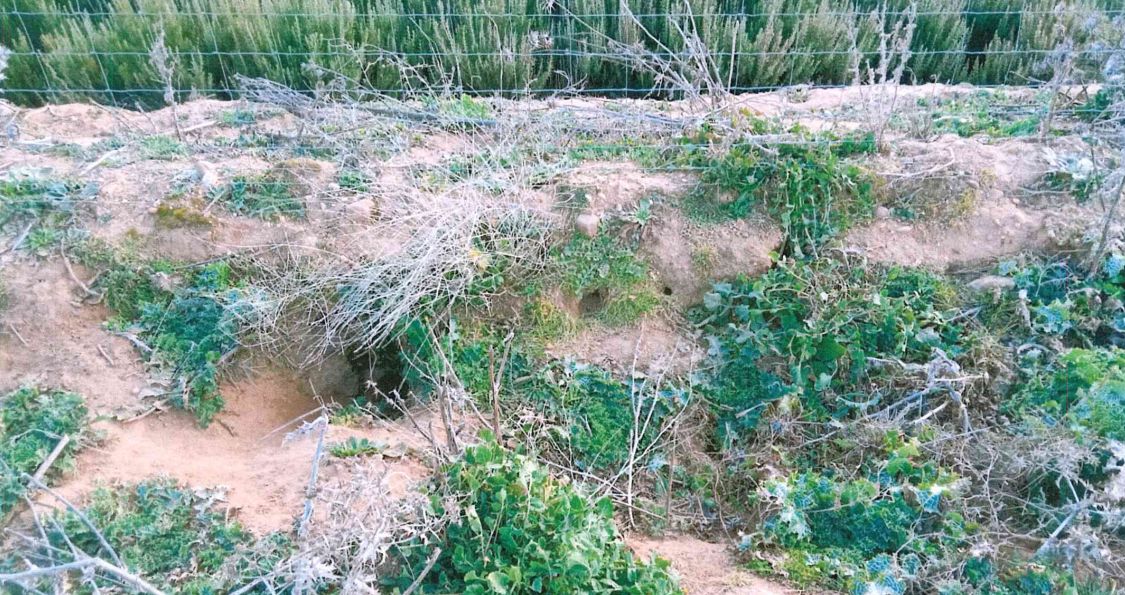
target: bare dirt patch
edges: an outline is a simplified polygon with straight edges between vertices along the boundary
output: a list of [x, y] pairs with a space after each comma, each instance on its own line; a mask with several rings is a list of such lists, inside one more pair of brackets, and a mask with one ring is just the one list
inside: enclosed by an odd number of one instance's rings
[[642, 247], [642, 252], [663, 284], [664, 293], [681, 307], [697, 303], [716, 280], [728, 279], [740, 275], [754, 275], [762, 273], [772, 265], [771, 252], [777, 249], [783, 237], [778, 226], [761, 221], [740, 220], [705, 226], [692, 223], [679, 209], [665, 208], [658, 211], [657, 218]]
[[590, 162], [582, 165], [566, 177], [565, 183], [574, 188], [584, 189], [589, 211], [600, 214], [615, 210], [635, 208], [642, 199], [680, 196], [693, 188], [697, 178], [689, 173], [672, 173], [648, 171], [632, 162]]
[[[877, 159], [872, 165], [886, 180], [892, 202], [901, 199], [907, 204], [919, 205], [920, 213], [931, 215], [916, 221], [901, 220], [888, 210], [877, 220], [853, 230], [845, 236], [844, 243], [847, 248], [861, 251], [874, 261], [942, 270], [960, 265], [994, 259], [1025, 251], [1051, 249], [1056, 240], [1052, 229], [1062, 223], [1058, 219], [1095, 218], [1094, 207], [1058, 209], [1059, 205], [1031, 205], [1027, 192], [1048, 170], [1045, 145], [1025, 140], [1007, 140], [991, 143], [949, 136], [930, 142], [908, 141], [897, 143], [892, 153]], [[1065, 138], [1054, 144], [1069, 142]]]
[[676, 375], [689, 372], [704, 356], [695, 339], [667, 319], [652, 316], [635, 326], [624, 328], [608, 328], [599, 325], [584, 329], [575, 335], [551, 345], [546, 349], [549, 355], [559, 358], [572, 357], [616, 371], [630, 374], [633, 370], [652, 375], [664, 373]]
[[[108, 315], [104, 307], [81, 305], [75, 291], [77, 286], [70, 278], [62, 262], [15, 262], [1, 269], [10, 305], [0, 316], [0, 394], [22, 385], [36, 385], [69, 390], [84, 395], [92, 412], [108, 413], [136, 399], [135, 395], [146, 383], [144, 370], [129, 342], [102, 329], [102, 323]], [[84, 274], [80, 267], [75, 267], [78, 274]]]
[[[62, 493], [79, 499], [97, 485], [113, 483], [131, 483], [160, 476], [169, 477], [192, 486], [226, 486], [228, 502], [238, 512], [240, 521], [256, 533], [289, 529], [299, 512], [316, 443], [315, 435], [286, 441], [285, 434], [297, 425], [285, 425], [319, 407], [318, 400], [300, 388], [301, 382], [289, 372], [269, 369], [250, 379], [222, 387], [227, 404], [219, 422], [201, 430], [191, 414], [180, 411], [168, 411], [129, 423], [107, 422], [97, 425], [106, 432], [105, 442], [81, 453], [74, 473], [58, 488]], [[408, 456], [395, 459], [370, 458], [364, 463], [386, 472], [392, 496], [403, 496], [408, 487], [428, 474], [426, 467]], [[390, 424], [371, 429], [358, 429], [330, 426], [326, 441], [330, 443], [355, 436], [407, 447], [418, 444], [415, 432]], [[339, 471], [328, 456], [324, 470], [326, 478]]]
[[726, 545], [709, 543], [690, 536], [679, 535], [662, 539], [639, 536], [628, 536], [626, 541], [636, 554], [643, 558], [659, 556], [670, 561], [673, 569], [680, 578], [683, 589], [691, 595], [790, 595], [798, 592], [779, 584], [757, 577], [739, 566]]

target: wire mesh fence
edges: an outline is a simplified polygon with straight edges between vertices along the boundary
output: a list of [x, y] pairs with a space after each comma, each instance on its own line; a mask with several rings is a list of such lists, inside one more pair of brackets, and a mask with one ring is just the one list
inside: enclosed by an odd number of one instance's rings
[[[264, 0], [260, 2], [186, 0], [4, 0], [0, 5], [0, 44], [9, 50], [3, 96], [20, 105], [87, 99], [116, 106], [151, 108], [194, 96], [235, 97], [240, 92], [234, 76], [262, 77], [304, 92], [322, 89], [339, 80], [397, 97], [426, 88], [482, 95], [539, 96], [563, 93], [619, 97], [679, 97], [669, 74], [637, 66], [635, 55], [675, 62], [689, 54], [730, 92], [756, 92], [794, 85], [835, 86], [855, 83], [855, 64], [876, 60], [889, 30], [909, 22], [904, 82], [968, 82], [983, 86], [1040, 84], [1053, 77], [1060, 47], [1094, 79], [1106, 59], [1125, 8], [1119, 0], [860, 0], [844, 3], [815, 0], [650, 0], [619, 3], [589, 0], [490, 1], [378, 0]], [[163, 64], [154, 64], [154, 47], [163, 47]]]

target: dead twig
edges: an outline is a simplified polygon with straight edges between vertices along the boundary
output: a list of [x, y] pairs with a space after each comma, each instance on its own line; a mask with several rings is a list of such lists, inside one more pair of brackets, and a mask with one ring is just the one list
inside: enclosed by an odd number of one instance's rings
[[119, 580], [129, 584], [141, 591], [153, 595], [164, 595], [164, 593], [140, 577], [126, 570], [120, 565], [111, 564], [98, 558], [87, 557], [82, 559], [49, 567], [34, 568], [24, 571], [14, 573], [0, 574], [0, 584], [5, 584], [21, 586], [33, 579], [46, 576], [56, 576], [73, 571], [86, 570], [91, 567], [111, 574]]
[[9, 322], [8, 327], [12, 333], [25, 348], [30, 346], [29, 344], [20, 333], [13, 323]]
[[38, 218], [31, 218], [25, 226], [15, 238], [10, 246], [2, 252], [0, 254], [18, 250], [34, 226], [38, 222]]
[[100, 343], [96, 346], [99, 353], [107, 362], [111, 367], [115, 367], [115, 363], [114, 361], [102, 345]]
[[154, 350], [138, 337], [135, 334], [123, 331], [113, 331], [112, 334], [123, 337], [131, 342], [136, 347], [147, 355], [153, 353]]
[[60, 244], [60, 254], [66, 270], [71, 279], [82, 289], [85, 294], [85, 297], [95, 298], [100, 300], [102, 298], [102, 294], [94, 291], [76, 275], [68, 257], [67, 257], [65, 244]]
[[440, 547], [436, 547], [427, 560], [426, 564], [420, 573], [403, 593], [403, 595], [411, 595], [420, 587], [422, 582], [431, 570], [442, 553], [442, 549]]
[[91, 173], [92, 171], [100, 166], [109, 159], [124, 151], [126, 147], [122, 147], [117, 149], [111, 150], [104, 153], [97, 159], [80, 170], [79, 177], [83, 177]]
[[40, 482], [47, 472], [71, 441], [71, 435], [65, 434], [56, 444], [46, 459], [40, 465], [32, 477], [35, 482]]

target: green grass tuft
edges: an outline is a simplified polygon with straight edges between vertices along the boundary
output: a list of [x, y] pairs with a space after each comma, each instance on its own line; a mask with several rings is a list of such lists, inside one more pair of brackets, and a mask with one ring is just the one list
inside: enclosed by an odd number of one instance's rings
[[187, 147], [182, 143], [168, 136], [162, 135], [144, 137], [140, 142], [140, 154], [142, 158], [150, 160], [170, 160], [185, 157], [189, 154]]
[[285, 218], [302, 219], [306, 211], [303, 201], [294, 194], [294, 181], [286, 177], [267, 174], [260, 176], [239, 176], [233, 179], [228, 194], [224, 197], [223, 202], [227, 209], [236, 214], [270, 220]]

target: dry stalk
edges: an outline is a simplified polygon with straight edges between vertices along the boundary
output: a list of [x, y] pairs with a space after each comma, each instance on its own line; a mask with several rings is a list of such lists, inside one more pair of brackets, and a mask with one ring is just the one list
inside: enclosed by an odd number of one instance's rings
[[886, 5], [870, 14], [871, 28], [878, 32], [877, 61], [873, 64], [867, 61], [860, 47], [860, 34], [856, 19], [848, 19], [851, 42], [851, 59], [852, 84], [860, 98], [861, 112], [865, 114], [872, 130], [880, 143], [895, 111], [899, 89], [912, 54], [911, 46], [916, 26], [917, 3], [913, 1], [892, 26], [887, 27], [888, 9]]

